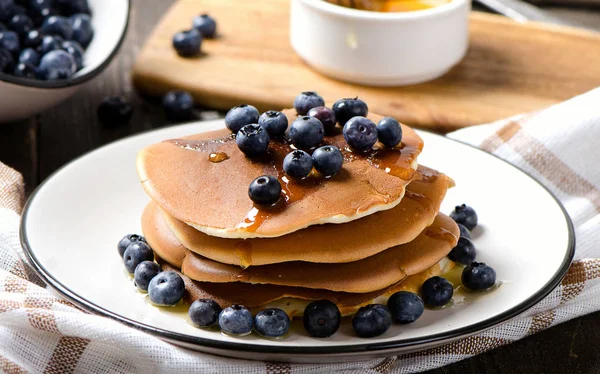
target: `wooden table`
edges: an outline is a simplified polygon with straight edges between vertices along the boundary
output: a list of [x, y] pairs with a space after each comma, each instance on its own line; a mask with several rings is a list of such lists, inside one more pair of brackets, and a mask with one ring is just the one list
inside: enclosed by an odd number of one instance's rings
[[[80, 155], [107, 143], [131, 134], [168, 125], [159, 102], [140, 97], [132, 87], [129, 72], [138, 51], [151, 30], [154, 23], [174, 0], [133, 0], [133, 6], [128, 34], [120, 53], [105, 72], [89, 83], [74, 97], [55, 108], [25, 122], [0, 125], [0, 160], [23, 173], [28, 193], [58, 168]], [[600, 356], [596, 347], [600, 344], [600, 313], [594, 313], [558, 326], [512, 344], [440, 369], [434, 370], [430, 373], [546, 373], [600, 373]], [[135, 113], [130, 125], [110, 129], [98, 122], [95, 114], [97, 106], [106, 95], [121, 94], [129, 98], [135, 107]], [[587, 26], [600, 30], [600, 10], [553, 8], [552, 13], [576, 21]], [[216, 118], [217, 113], [210, 111], [198, 111], [198, 119]]]

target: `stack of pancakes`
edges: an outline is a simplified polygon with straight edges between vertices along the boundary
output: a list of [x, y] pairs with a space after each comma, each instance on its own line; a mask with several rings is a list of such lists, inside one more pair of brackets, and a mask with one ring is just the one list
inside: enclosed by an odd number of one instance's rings
[[[454, 185], [453, 180], [439, 172], [417, 164], [417, 158], [423, 147], [423, 141], [412, 129], [403, 125], [403, 140], [395, 149], [385, 149], [378, 144], [367, 154], [353, 152], [344, 141], [341, 131], [325, 137], [324, 143], [337, 145], [345, 157], [342, 172], [327, 179], [315, 172], [302, 181], [289, 179], [282, 170], [283, 157], [294, 148], [284, 140], [272, 140], [266, 156], [250, 160], [238, 149], [232, 135], [226, 129], [162, 142], [143, 149], [139, 154], [137, 168], [144, 189], [152, 199], [142, 215], [143, 232], [163, 268], [181, 272], [186, 283], [188, 301], [204, 298], [214, 299], [223, 307], [238, 303], [255, 310], [278, 306], [292, 317], [302, 315], [305, 307], [313, 300], [328, 299], [337, 304], [343, 315], [351, 315], [364, 305], [376, 302], [385, 303], [390, 295], [400, 290], [416, 291], [427, 278], [447, 272], [455, 265], [445, 257], [457, 243], [459, 229], [452, 219], [438, 212], [447, 189]], [[262, 175], [277, 176], [282, 186], [282, 199], [272, 207], [255, 206], [248, 196], [249, 182]], [[296, 119], [296, 111], [284, 111], [290, 122]], [[370, 113], [369, 118], [376, 123], [382, 118]]]

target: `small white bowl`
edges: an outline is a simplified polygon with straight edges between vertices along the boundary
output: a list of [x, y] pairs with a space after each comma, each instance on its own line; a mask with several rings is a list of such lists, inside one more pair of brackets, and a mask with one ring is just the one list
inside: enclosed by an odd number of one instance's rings
[[84, 58], [84, 68], [68, 79], [53, 81], [42, 81], [25, 79], [5, 74], [0, 74], [0, 123], [26, 119], [54, 106], [71, 96], [86, 82], [95, 77], [105, 69], [117, 52], [125, 36], [129, 18], [130, 0], [88, 0], [93, 13], [92, 22], [94, 29], [94, 38], [86, 51]]
[[387, 13], [357, 10], [336, 5], [320, 0], [291, 0], [290, 38], [291, 44], [298, 55], [316, 70], [328, 76], [348, 82], [374, 86], [390, 86], [416, 84], [434, 79], [444, 74], [464, 57], [468, 47], [468, 20], [471, 4], [469, 0], [452, 0], [446, 4], [429, 9], [406, 12]]

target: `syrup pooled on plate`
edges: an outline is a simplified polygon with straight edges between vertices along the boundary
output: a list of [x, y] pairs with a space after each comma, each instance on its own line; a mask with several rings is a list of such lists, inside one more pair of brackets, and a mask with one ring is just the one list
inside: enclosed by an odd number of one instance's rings
[[443, 5], [450, 2], [450, 0], [325, 0], [327, 2], [342, 6], [355, 9], [380, 12], [404, 12], [428, 9]]

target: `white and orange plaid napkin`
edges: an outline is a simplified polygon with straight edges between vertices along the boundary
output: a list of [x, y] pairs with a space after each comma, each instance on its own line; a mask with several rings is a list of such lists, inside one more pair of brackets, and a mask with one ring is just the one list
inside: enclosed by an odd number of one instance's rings
[[600, 309], [600, 169], [597, 165], [600, 155], [600, 109], [600, 88], [540, 112], [458, 131], [448, 136], [480, 147], [499, 156], [525, 170], [543, 183], [559, 197], [574, 221], [577, 240], [575, 260], [562, 284], [529, 312], [483, 333], [427, 351], [361, 362], [321, 365], [303, 365], [236, 360], [194, 352], [171, 345], [151, 336], [108, 319], [82, 312], [45, 289], [23, 260], [18, 237], [19, 215], [23, 198], [23, 182], [18, 173], [0, 163], [0, 371], [10, 373], [37, 372], [52, 373], [152, 373], [167, 372], [212, 374], [218, 372], [275, 374], [336, 372], [345, 373], [404, 373], [421, 371], [446, 365], [512, 342], [562, 322]]

